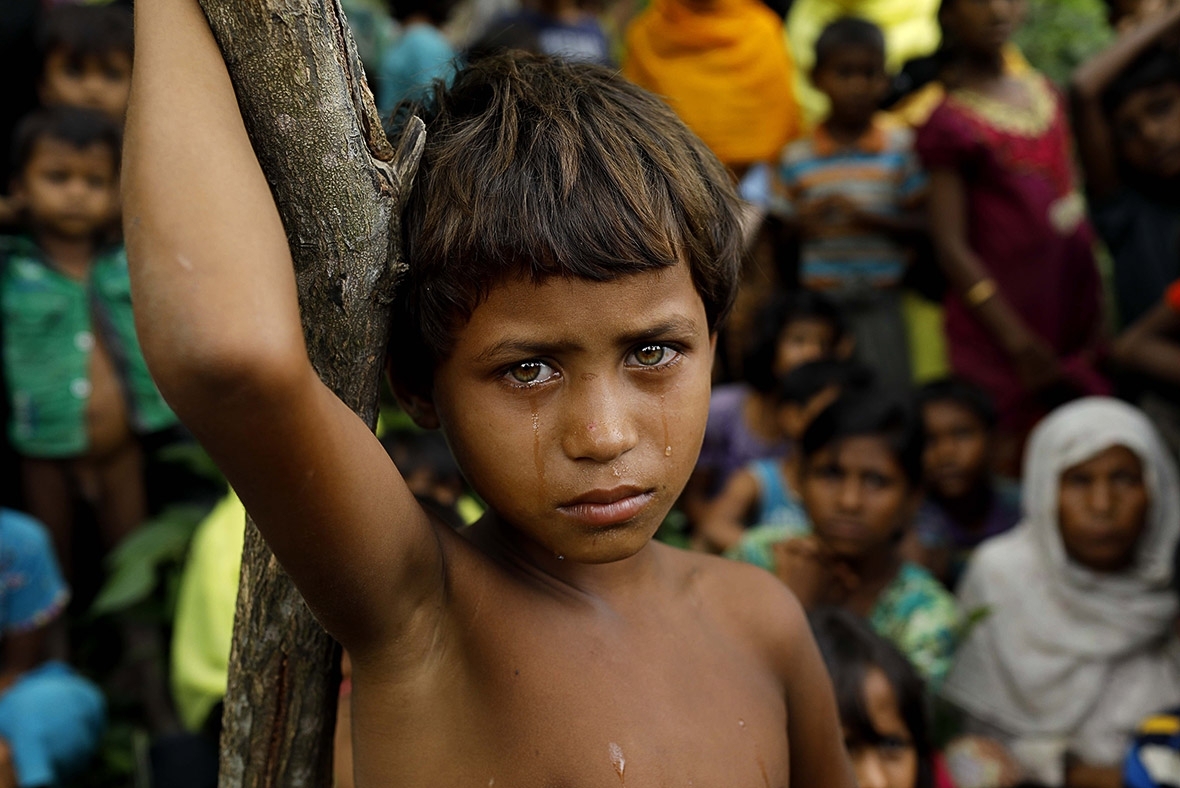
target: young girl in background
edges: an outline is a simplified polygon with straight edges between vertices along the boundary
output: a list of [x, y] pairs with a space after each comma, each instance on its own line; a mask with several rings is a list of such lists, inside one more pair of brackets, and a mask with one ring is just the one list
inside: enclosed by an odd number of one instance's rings
[[958, 375], [986, 389], [999, 413], [997, 466], [1008, 475], [1018, 475], [1021, 444], [1034, 423], [1056, 404], [1087, 393], [1106, 393], [1109, 385], [1092, 367], [1102, 327], [1100, 282], [1092, 252], [1092, 239], [1071, 171], [1069, 132], [1060, 99], [1046, 77], [1032, 70], [1017, 74], [1005, 66], [1004, 47], [1023, 18], [1026, 0], [943, 0], [939, 16], [950, 58], [945, 70], [946, 96], [918, 133], [915, 149], [930, 174], [930, 228], [950, 285], [945, 305], [945, 322], [951, 365]]
[[852, 613], [838, 608], [820, 608], [809, 615], [810, 624], [833, 684], [847, 751], [855, 769], [858, 788], [942, 788], [951, 785], [930, 740], [923, 683], [906, 658], [891, 644], [877, 635]]
[[1058, 409], [1039, 425], [1029, 441], [1023, 492], [1024, 520], [1015, 529], [984, 543], [974, 553], [959, 589], [959, 602], [965, 616], [988, 610], [961, 646], [943, 692], [966, 713], [970, 731], [994, 736], [1008, 745], [1030, 775], [1047, 786], [1121, 788], [1120, 763], [1133, 730], [1145, 715], [1180, 702], [1180, 642], [1173, 628], [1179, 607], [1171, 585], [1173, 552], [1180, 536], [1180, 484], [1175, 463], [1147, 418], [1132, 406], [1109, 398], [1087, 398]]
[[801, 441], [800, 491], [813, 534], [783, 541], [773, 545], [773, 570], [792, 590], [806, 610], [834, 604], [865, 618], [874, 632], [894, 644], [933, 688], [939, 686], [948, 671], [959, 633], [959, 619], [954, 599], [926, 569], [905, 560], [901, 545], [912, 527], [921, 496], [923, 440], [920, 422], [908, 403], [874, 387], [845, 393], [811, 422]]

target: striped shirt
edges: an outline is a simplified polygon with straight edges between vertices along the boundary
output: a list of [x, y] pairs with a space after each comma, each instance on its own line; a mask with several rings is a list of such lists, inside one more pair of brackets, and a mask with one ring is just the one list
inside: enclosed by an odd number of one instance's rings
[[[775, 207], [788, 217], [796, 215], [801, 207], [811, 201], [835, 195], [843, 196], [870, 213], [898, 216], [915, 203], [925, 187], [925, 176], [913, 151], [913, 134], [908, 128], [887, 126], [877, 120], [859, 140], [848, 146], [834, 141], [821, 124], [810, 136], [785, 147], [778, 168], [778, 192]], [[894, 287], [899, 284], [910, 256], [907, 248], [883, 233], [854, 228], [834, 215], [831, 227], [804, 241], [801, 253], [801, 282], [807, 289], [839, 291]]]

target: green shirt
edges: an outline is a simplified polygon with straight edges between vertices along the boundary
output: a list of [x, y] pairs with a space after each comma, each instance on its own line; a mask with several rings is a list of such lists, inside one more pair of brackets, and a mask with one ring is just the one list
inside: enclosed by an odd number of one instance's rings
[[47, 458], [81, 456], [88, 450], [86, 411], [92, 386], [87, 374], [97, 333], [111, 356], [126, 402], [131, 423], [138, 433], [146, 433], [172, 426], [177, 421], [151, 380], [135, 333], [126, 256], [122, 245], [101, 250], [93, 259], [87, 281], [78, 281], [54, 269], [30, 238], [0, 238], [0, 305], [3, 311], [3, 361], [11, 401], [10, 442], [21, 455]]

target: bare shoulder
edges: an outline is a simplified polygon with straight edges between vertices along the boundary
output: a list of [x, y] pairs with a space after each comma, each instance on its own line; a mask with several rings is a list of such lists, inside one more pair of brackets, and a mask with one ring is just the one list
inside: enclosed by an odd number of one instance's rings
[[681, 567], [684, 589], [700, 599], [702, 605], [713, 618], [725, 622], [733, 629], [735, 636], [743, 639], [765, 656], [768, 661], [780, 674], [788, 669], [802, 641], [810, 644], [811, 638], [805, 612], [791, 591], [774, 575], [756, 566], [716, 556], [668, 549], [676, 554], [673, 558]]

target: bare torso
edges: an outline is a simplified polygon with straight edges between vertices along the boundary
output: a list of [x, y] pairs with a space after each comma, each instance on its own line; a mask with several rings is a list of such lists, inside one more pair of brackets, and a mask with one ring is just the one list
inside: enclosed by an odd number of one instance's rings
[[643, 594], [612, 602], [542, 577], [521, 576], [509, 562], [499, 562], [460, 546], [451, 571], [452, 605], [437, 629], [437, 640], [416, 654], [390, 652], [354, 662], [353, 726], [357, 785], [444, 786], [530, 786], [560, 788], [587, 786], [716, 786], [764, 788], [788, 785], [787, 712], [783, 681], [776, 673], [772, 651], [760, 638], [749, 611], [761, 580], [745, 567], [652, 544], [652, 580]]

